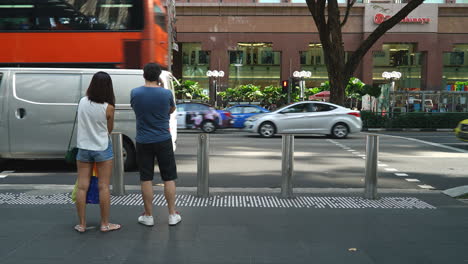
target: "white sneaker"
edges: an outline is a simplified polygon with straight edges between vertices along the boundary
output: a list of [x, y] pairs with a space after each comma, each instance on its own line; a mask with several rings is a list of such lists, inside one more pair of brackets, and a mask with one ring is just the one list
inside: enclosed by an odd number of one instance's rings
[[174, 226], [178, 224], [180, 221], [181, 223], [181, 217], [179, 213], [177, 211], [175, 214], [169, 215], [168, 221], [170, 226]]
[[142, 215], [138, 217], [138, 221], [139, 223], [144, 225], [147, 226], [152, 226], [154, 225], [154, 221], [153, 216], [149, 216], [142, 214], [144, 215]]

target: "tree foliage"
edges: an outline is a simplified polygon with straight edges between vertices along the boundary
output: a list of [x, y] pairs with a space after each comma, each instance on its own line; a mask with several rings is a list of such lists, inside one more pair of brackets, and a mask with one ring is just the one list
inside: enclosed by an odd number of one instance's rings
[[194, 81], [189, 80], [185, 80], [183, 81], [181, 80], [179, 81], [180, 85], [178, 85], [175, 81], [174, 83], [176, 99], [197, 99], [205, 101], [209, 101], [209, 97], [204, 93], [203, 88], [199, 87], [199, 83]]
[[393, 16], [379, 25], [360, 45], [351, 55], [344, 64], [345, 54], [342, 32], [342, 29], [348, 19], [351, 9], [357, 0], [346, 0], [345, 13], [342, 17], [337, 0], [306, 0], [307, 5], [310, 12], [317, 27], [324, 52], [324, 59], [328, 73], [331, 87], [330, 92], [331, 96], [330, 101], [340, 105], [344, 104], [345, 91], [348, 81], [353, 75], [362, 59], [367, 52], [376, 42], [381, 37], [389, 30], [403, 19], [412, 11], [425, 1], [423, 0], [409, 0], [407, 4]]

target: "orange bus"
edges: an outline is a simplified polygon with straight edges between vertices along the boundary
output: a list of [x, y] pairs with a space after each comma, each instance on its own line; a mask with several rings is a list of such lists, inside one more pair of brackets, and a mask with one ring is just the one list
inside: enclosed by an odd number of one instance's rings
[[166, 11], [160, 0], [0, 0], [0, 67], [62, 67], [137, 68], [149, 62], [156, 62], [164, 68], [168, 67], [168, 39], [166, 15]]

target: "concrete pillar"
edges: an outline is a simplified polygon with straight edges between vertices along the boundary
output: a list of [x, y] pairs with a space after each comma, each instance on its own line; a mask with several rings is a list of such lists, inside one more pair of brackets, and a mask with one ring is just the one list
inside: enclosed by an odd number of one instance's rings
[[281, 57], [281, 80], [286, 80], [291, 77], [292, 77], [292, 73], [295, 71], [299, 71], [301, 66], [300, 63], [300, 53], [298, 50], [286, 49], [282, 50]]
[[373, 81], [373, 56], [372, 58], [373, 51], [371, 50], [369, 50], [364, 56], [361, 62], [362, 67], [361, 68], [361, 81], [362, 81], [367, 84], [372, 85]]
[[423, 80], [422, 87], [425, 90], [441, 90], [442, 88], [443, 65], [442, 56], [442, 52], [438, 49], [434, 49], [429, 52], [425, 52], [425, 55], [423, 61], [422, 74], [421, 79]]

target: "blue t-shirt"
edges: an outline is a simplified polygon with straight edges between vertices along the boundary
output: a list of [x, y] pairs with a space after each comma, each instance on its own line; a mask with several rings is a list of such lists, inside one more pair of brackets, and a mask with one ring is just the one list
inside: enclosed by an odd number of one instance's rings
[[169, 112], [171, 107], [175, 106], [173, 96], [171, 91], [162, 87], [148, 87], [143, 86], [132, 89], [130, 98], [130, 102], [136, 116], [136, 127], [137, 133], [136, 138], [136, 142], [145, 144], [161, 142], [171, 138], [169, 127], [170, 114]]

